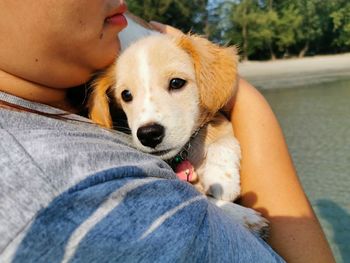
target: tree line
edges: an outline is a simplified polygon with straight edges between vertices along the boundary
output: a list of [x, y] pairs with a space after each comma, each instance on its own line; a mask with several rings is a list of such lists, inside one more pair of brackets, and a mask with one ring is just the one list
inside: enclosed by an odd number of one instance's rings
[[192, 32], [205, 35], [210, 39], [218, 43], [238, 46], [243, 60], [252, 59], [273, 59], [294, 56], [302, 57], [306, 55], [342, 53], [350, 51], [350, 0], [196, 0], [127, 0], [130, 11], [147, 20], [155, 20], [172, 25], [186, 32]]

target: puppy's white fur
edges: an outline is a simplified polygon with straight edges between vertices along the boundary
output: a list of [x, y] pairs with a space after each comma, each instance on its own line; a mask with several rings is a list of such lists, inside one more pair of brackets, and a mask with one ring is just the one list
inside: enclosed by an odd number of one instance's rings
[[[188, 142], [193, 134], [199, 129], [197, 136], [191, 140], [188, 158], [195, 168], [199, 178], [194, 184], [198, 190], [215, 198], [210, 200], [222, 208], [237, 221], [257, 232], [267, 227], [267, 221], [252, 209], [246, 208], [230, 203], [240, 195], [239, 165], [240, 159], [240, 147], [234, 136], [231, 124], [223, 115], [219, 113], [219, 109], [229, 100], [235, 89], [237, 60], [235, 50], [231, 48], [221, 48], [204, 39], [194, 36], [185, 36], [173, 37], [150, 33], [150, 37], [128, 40], [129, 44], [134, 41], [120, 56], [115, 65], [111, 66], [95, 83], [94, 90], [90, 100], [90, 118], [97, 123], [108, 128], [113, 128], [109, 110], [107, 92], [110, 89], [119, 106], [125, 111], [135, 146], [142, 151], [158, 155], [164, 159], [168, 159], [176, 155]], [[161, 143], [154, 148], [144, 146], [139, 140], [136, 133], [139, 128], [150, 123], [158, 123], [165, 127], [165, 136]], [[179, 90], [169, 90], [169, 83], [172, 78], [180, 78], [186, 80], [186, 86]], [[121, 95], [124, 90], [129, 90], [133, 97], [132, 101], [124, 102]], [[142, 35], [147, 35], [149, 30], [136, 26], [136, 31], [142, 31]], [[132, 25], [128, 30], [135, 31]], [[135, 35], [135, 32], [129, 32], [129, 35]]]

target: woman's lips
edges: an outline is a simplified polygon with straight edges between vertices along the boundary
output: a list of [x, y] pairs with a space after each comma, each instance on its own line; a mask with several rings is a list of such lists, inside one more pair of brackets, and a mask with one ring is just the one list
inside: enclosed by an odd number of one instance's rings
[[127, 10], [127, 8], [126, 4], [121, 4], [120, 6], [109, 15], [106, 17], [105, 22], [106, 23], [110, 25], [114, 25], [122, 27], [126, 27], [127, 25], [127, 20], [124, 15], [124, 14]]
[[123, 14], [115, 14], [115, 15], [108, 17], [105, 19], [105, 22], [110, 25], [114, 25], [122, 27], [126, 27], [127, 25], [127, 20]]

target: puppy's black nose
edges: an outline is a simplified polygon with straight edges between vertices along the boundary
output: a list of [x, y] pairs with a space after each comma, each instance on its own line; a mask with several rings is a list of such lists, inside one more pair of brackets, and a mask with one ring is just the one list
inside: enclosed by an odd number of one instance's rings
[[137, 130], [137, 136], [140, 141], [144, 146], [148, 146], [149, 147], [154, 148], [159, 144], [161, 143], [165, 135], [165, 128], [162, 126], [156, 123], [152, 123], [141, 127]]

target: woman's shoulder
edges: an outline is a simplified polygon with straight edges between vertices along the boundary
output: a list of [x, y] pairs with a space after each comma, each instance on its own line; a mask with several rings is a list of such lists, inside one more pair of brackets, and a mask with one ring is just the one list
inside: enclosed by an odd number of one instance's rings
[[[130, 136], [111, 130], [101, 128], [94, 124], [90, 123], [88, 119], [73, 114], [69, 115], [60, 115], [62, 111], [47, 106], [29, 102], [8, 95], [7, 100], [16, 105], [45, 113], [40, 115], [36, 112], [5, 109], [0, 109], [0, 131], [2, 138], [0, 145], [4, 150], [0, 152], [0, 156], [6, 156], [12, 159], [6, 167], [17, 171], [32, 163], [48, 177], [50, 182], [64, 181], [73, 182], [93, 173], [120, 166], [131, 165], [137, 166], [151, 174], [162, 174], [166, 178], [173, 176], [171, 169], [161, 160], [153, 156], [144, 154], [131, 147]], [[5, 169], [3, 165], [0, 170]], [[159, 168], [163, 170], [159, 173]]]

